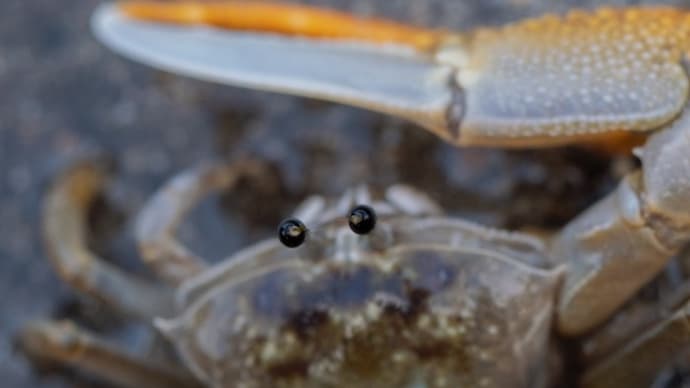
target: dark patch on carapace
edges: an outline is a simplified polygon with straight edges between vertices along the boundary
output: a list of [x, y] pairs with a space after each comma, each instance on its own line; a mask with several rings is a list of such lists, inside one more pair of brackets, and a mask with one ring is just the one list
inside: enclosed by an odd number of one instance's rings
[[286, 361], [269, 365], [267, 368], [267, 372], [275, 379], [286, 379], [303, 378], [308, 375], [309, 362], [301, 359], [291, 359]]
[[431, 294], [427, 289], [406, 287], [405, 293], [406, 297], [399, 300], [393, 296], [386, 298], [382, 298], [375, 300], [386, 316], [399, 316], [404, 322], [408, 323], [415, 320], [419, 315], [427, 310], [427, 302]]
[[419, 314], [427, 309], [427, 304], [428, 300], [431, 295], [430, 291], [420, 288], [409, 288], [406, 292], [409, 303], [409, 313], [415, 315]]
[[[426, 304], [430, 298], [451, 286], [457, 278], [457, 269], [449, 262], [451, 258], [432, 250], [414, 250], [403, 254], [397, 269], [390, 272], [385, 272], [374, 266], [359, 264], [348, 266], [332, 265], [315, 278], [306, 281], [295, 270], [281, 270], [266, 275], [253, 286], [252, 296], [253, 306], [259, 314], [270, 319], [282, 321], [285, 325], [300, 328], [306, 327], [300, 321], [306, 322], [319, 321], [327, 316], [323, 311], [330, 310], [354, 311], [373, 301], [379, 304], [386, 313], [397, 313], [410, 320], [426, 309]], [[381, 301], [375, 299], [377, 295], [386, 295]], [[287, 284], [293, 289], [289, 293], [286, 288]], [[304, 334], [301, 329], [295, 331]]]
[[319, 328], [329, 323], [330, 319], [328, 312], [321, 310], [301, 310], [289, 317], [285, 326], [285, 328], [295, 333], [297, 337], [304, 341], [312, 337], [317, 333]]
[[412, 348], [418, 358], [422, 360], [430, 360], [430, 359], [447, 357], [452, 351], [452, 347], [450, 345], [447, 341], [435, 341], [417, 345]]

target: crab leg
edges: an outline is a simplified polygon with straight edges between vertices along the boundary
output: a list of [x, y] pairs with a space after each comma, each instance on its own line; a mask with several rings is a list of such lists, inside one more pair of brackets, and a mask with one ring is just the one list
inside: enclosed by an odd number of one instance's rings
[[581, 383], [581, 388], [617, 387], [642, 388], [651, 386], [660, 371], [682, 355], [690, 346], [690, 302], [677, 310], [671, 316], [640, 335], [603, 362], [586, 372]]
[[683, 266], [688, 254], [687, 249], [680, 257], [670, 263], [662, 274], [645, 288], [634, 300], [630, 302], [603, 326], [581, 341], [582, 358], [580, 364], [588, 367], [585, 380], [585, 386], [640, 386], [649, 387], [661, 370], [673, 366], [676, 361], [682, 361], [690, 347], [690, 280]]
[[80, 291], [90, 295], [122, 312], [137, 318], [150, 319], [157, 316], [168, 316], [173, 310], [172, 290], [154, 285], [145, 280], [126, 273], [108, 263], [87, 248], [87, 217], [90, 206], [101, 193], [106, 180], [106, 171], [95, 163], [86, 162], [74, 165], [57, 180], [51, 189], [44, 203], [43, 232], [48, 252], [59, 275], [69, 284]]
[[19, 347], [34, 360], [40, 362], [53, 362], [73, 367], [124, 388], [167, 388], [171, 387], [190, 388], [200, 388], [202, 385], [182, 370], [163, 366], [149, 360], [136, 358], [119, 350], [81, 330], [69, 322], [48, 322], [31, 323], [21, 332], [18, 341]]
[[173, 284], [177, 284], [202, 272], [206, 267], [206, 263], [178, 241], [175, 235], [176, 229], [188, 211], [210, 192], [233, 188], [242, 177], [260, 176], [266, 172], [264, 165], [248, 161], [231, 164], [205, 164], [182, 173], [170, 181], [153, 196], [142, 210], [137, 219], [135, 232], [143, 260], [160, 276]]
[[617, 190], [570, 223], [554, 240], [552, 248], [553, 257], [563, 260], [569, 269], [558, 307], [558, 327], [564, 334], [579, 335], [600, 324], [663, 269], [666, 264], [690, 239], [690, 151], [690, 113], [686, 110], [675, 123], [668, 128], [654, 135], [640, 151], [642, 170], [626, 177]]

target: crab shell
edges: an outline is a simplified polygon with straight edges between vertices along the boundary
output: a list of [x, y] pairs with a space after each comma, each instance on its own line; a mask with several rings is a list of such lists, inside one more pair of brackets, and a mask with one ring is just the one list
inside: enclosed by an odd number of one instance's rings
[[238, 253], [235, 257], [182, 285], [179, 297], [183, 313], [175, 319], [156, 322], [198, 377], [214, 387], [346, 387], [359, 386], [396, 387], [502, 387], [543, 385], [555, 289], [561, 272], [547, 269], [540, 242], [524, 236], [490, 230], [457, 220], [434, 216], [415, 216], [392, 210], [390, 205], [378, 203], [379, 223], [373, 233], [362, 237], [350, 231], [344, 218], [329, 217], [339, 212], [327, 211], [310, 233], [308, 242], [297, 250], [284, 247], [276, 241], [265, 241]]

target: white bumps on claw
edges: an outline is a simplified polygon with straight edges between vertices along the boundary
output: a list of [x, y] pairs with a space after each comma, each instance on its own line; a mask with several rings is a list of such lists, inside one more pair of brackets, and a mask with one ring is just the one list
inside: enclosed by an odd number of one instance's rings
[[471, 60], [467, 67], [459, 71], [458, 77], [466, 92], [469, 126], [479, 126], [480, 135], [492, 137], [543, 137], [585, 135], [617, 130], [650, 130], [672, 119], [682, 110], [688, 95], [688, 80], [682, 66], [681, 48], [687, 45], [687, 38], [677, 36], [686, 30], [682, 19], [665, 22], [657, 15], [644, 14], [646, 20], [630, 17], [630, 11], [620, 11], [592, 14], [585, 20], [578, 15], [566, 17], [555, 22], [550, 18], [512, 25], [496, 32], [477, 35], [473, 43]]

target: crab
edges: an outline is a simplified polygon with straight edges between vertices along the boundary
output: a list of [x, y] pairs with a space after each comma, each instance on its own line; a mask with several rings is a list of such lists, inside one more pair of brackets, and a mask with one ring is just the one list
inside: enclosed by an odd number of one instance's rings
[[377, 195], [365, 186], [354, 187], [335, 200], [317, 196], [306, 199], [291, 218], [280, 224], [278, 237], [259, 242], [210, 267], [175, 238], [175, 230], [187, 211], [211, 192], [235, 188], [241, 177], [265, 175], [267, 166], [250, 160], [233, 163], [206, 163], [179, 174], [155, 194], [140, 212], [134, 229], [143, 259], [157, 275], [175, 290], [125, 274], [102, 260], [86, 246], [89, 208], [106, 188], [107, 171], [95, 162], [76, 163], [58, 178], [46, 197], [43, 228], [47, 246], [59, 274], [70, 284], [129, 317], [151, 323], [177, 348], [182, 364], [127, 354], [66, 322], [37, 322], [24, 329], [20, 340], [21, 348], [35, 359], [68, 364], [125, 387], [376, 387], [543, 386], [551, 371], [540, 366], [547, 358], [554, 292], [563, 272], [549, 263], [542, 242], [534, 237], [490, 229], [444, 216], [439, 206], [424, 194], [408, 186], [396, 185]]
[[[306, 199], [279, 227], [277, 237], [258, 242], [211, 266], [176, 239], [176, 230], [189, 210], [212, 192], [236, 189], [244, 178], [267, 176], [267, 165], [254, 161], [205, 163], [176, 175], [149, 200], [135, 221], [135, 233], [142, 259], [163, 282], [159, 284], [128, 274], [101, 259], [87, 247], [90, 208], [107, 189], [109, 169], [90, 159], [73, 165], [57, 178], [45, 198], [43, 228], [47, 249], [59, 274], [70, 285], [130, 319], [154, 326], [180, 357], [168, 357], [166, 345], [157, 344], [147, 355], [124, 351], [66, 321], [43, 321], [28, 325], [20, 334], [19, 347], [34, 360], [70, 366], [121, 387], [454, 387], [551, 387], [563, 380], [562, 354], [551, 326], [558, 307], [556, 296], [570, 267], [555, 259], [549, 242], [530, 235], [489, 228], [444, 215], [439, 205], [420, 191], [404, 185], [393, 186], [378, 194], [361, 185], [332, 200], [317, 195]], [[666, 379], [669, 367], [682, 358], [689, 339], [684, 307], [674, 311], [687, 295], [687, 287], [660, 300], [635, 299], [609, 323], [583, 340], [583, 355], [596, 362], [578, 378], [582, 387], [643, 386]], [[664, 278], [657, 280], [660, 290], [667, 286]]]
[[[252, 166], [201, 167], [173, 180], [143, 211], [137, 230], [143, 257], [162, 278], [177, 287], [176, 298], [158, 297], [159, 288], [133, 281], [101, 263], [84, 246], [84, 208], [103, 181], [93, 168], [73, 169], [49, 194], [45, 232], [60, 273], [73, 285], [90, 291], [139, 318], [150, 319], [175, 346], [186, 369], [132, 359], [60, 325], [32, 325], [25, 341], [38, 354], [75, 364], [132, 386], [206, 385], [216, 387], [364, 387], [436, 387], [449, 386], [544, 387], [553, 385], [559, 376], [559, 344], [566, 342], [577, 347], [578, 387], [661, 387], [674, 364], [686, 366], [690, 337], [690, 288], [675, 257], [690, 239], [690, 117], [687, 111], [690, 14], [678, 9], [658, 7], [608, 8], [539, 17], [497, 28], [484, 28], [462, 34], [421, 28], [298, 5], [244, 2], [206, 3], [126, 2], [99, 7], [92, 22], [98, 37], [118, 52], [160, 68], [227, 84], [288, 93], [349, 104], [405, 118], [459, 146], [534, 147], [580, 144], [635, 150], [642, 167], [624, 177], [615, 190], [551, 236], [541, 238], [486, 228], [443, 216], [429, 198], [411, 188], [392, 187], [378, 201], [363, 187], [334, 202], [314, 197], [296, 212], [303, 220], [292, 219], [280, 227], [283, 246], [275, 240], [259, 243], [210, 268], [174, 238], [174, 229], [185, 211], [207, 190], [231, 187], [240, 171], [252, 171]], [[659, 290], [654, 299], [640, 292], [646, 286]], [[361, 222], [376, 224], [361, 235]], [[117, 372], [105, 360], [116, 360]]]

